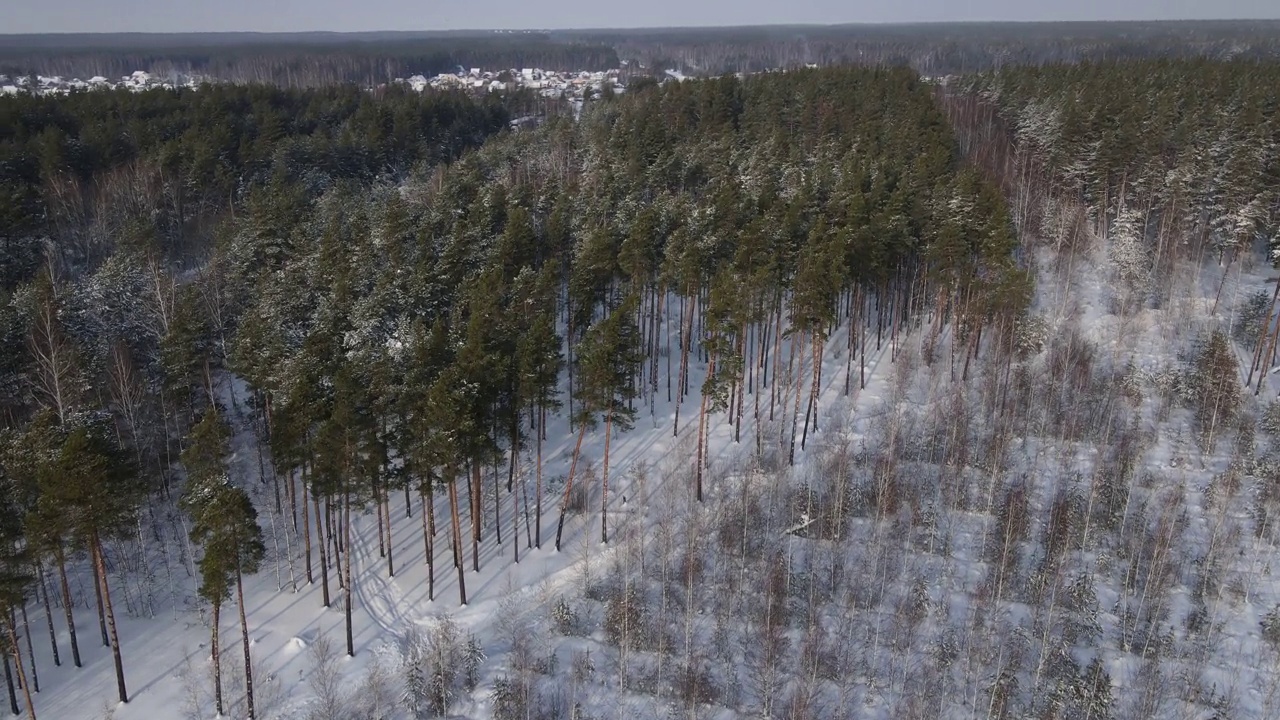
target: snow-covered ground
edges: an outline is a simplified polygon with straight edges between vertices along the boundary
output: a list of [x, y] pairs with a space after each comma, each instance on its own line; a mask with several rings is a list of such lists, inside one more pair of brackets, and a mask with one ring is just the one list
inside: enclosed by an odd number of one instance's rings
[[[640, 405], [635, 429], [615, 436], [610, 449], [610, 545], [599, 543], [600, 489], [593, 481], [585, 512], [569, 515], [563, 550], [553, 547], [561, 490], [576, 438], [562, 416], [549, 426], [541, 549], [530, 548], [533, 453], [524, 453], [514, 494], [505, 490], [506, 471], [486, 472], [480, 573], [465, 561], [468, 604], [460, 607], [443, 500], [436, 502], [435, 600], [429, 600], [420, 501], [391, 494], [391, 546], [396, 572], [389, 576], [371, 507], [353, 519], [354, 658], [345, 657], [342, 598], [331, 571], [332, 608], [323, 608], [319, 584], [304, 584], [300, 541], [287, 518], [272, 513], [272, 490], [237, 380], [222, 381], [237, 424], [233, 473], [256, 494], [270, 553], [246, 592], [260, 718], [325, 718], [321, 647], [332, 645], [344, 708], [336, 717], [410, 718], [403, 672], [414, 645], [440, 648], [441, 626], [456, 624], [454, 651], [477, 640], [475, 678], [450, 682], [446, 713], [452, 717], [507, 717], [518, 696], [523, 717], [984, 717], [1036, 709], [1080, 685], [1095, 656], [1109, 675], [1113, 717], [1280, 716], [1280, 659], [1261, 636], [1261, 620], [1280, 602], [1274, 533], [1253, 531], [1253, 476], [1233, 463], [1231, 440], [1205, 452], [1196, 443], [1190, 412], [1161, 396], [1158, 377], [1183, 365], [1193, 341], [1228, 321], [1240, 299], [1267, 286], [1271, 272], [1256, 266], [1230, 268], [1215, 307], [1222, 268], [1180, 265], [1157, 308], [1125, 313], [1114, 297], [1103, 242], [1095, 239], [1076, 261], [1039, 255], [1036, 311], [1048, 321], [1048, 347], [1018, 366], [1028, 379], [1009, 383], [1040, 404], [1045, 394], [1036, 384], [1057, 339], [1091, 344], [1091, 382], [1066, 398], [1081, 417], [1115, 424], [1064, 430], [1040, 407], [1002, 435], [1000, 418], [984, 413], [1001, 389], [996, 352], [985, 350], [965, 381], [945, 327], [933, 345], [929, 321], [892, 344], [870, 333], [864, 390], [856, 360], [846, 397], [847, 321], [826, 343], [818, 429], [787, 467], [788, 412], [768, 413], [771, 390], [761, 391], [763, 455], [755, 457], [754, 395], [747, 395], [739, 444], [724, 412], [710, 416], [705, 503], [692, 499], [692, 476], [703, 365], [695, 354], [677, 435], [666, 388], [680, 358], [661, 358], [657, 397]], [[91, 595], [77, 591], [83, 669], [70, 668], [64, 624], [54, 608], [64, 665], [54, 668], [39, 606], [29, 606], [40, 688], [35, 704], [41, 718], [212, 718], [207, 615], [195, 602], [179, 521], [159, 511], [162, 543], [147, 540], [150, 580], [112, 574], [122, 594], [121, 639], [132, 702], [117, 706], [111, 655], [96, 639]], [[241, 717], [239, 627], [227, 610], [222, 635], [229, 716]], [[579, 478], [598, 478], [605, 440], [597, 430], [583, 447]], [[1084, 396], [1121, 403], [1121, 387], [1135, 387], [1140, 398], [1118, 416], [1093, 408]], [[996, 540], [1025, 501], [1025, 526], [1002, 552]], [[1056, 522], [1068, 526], [1065, 550], [1046, 560]], [[1118, 483], [1126, 487], [1113, 520], [1099, 520]], [[782, 343], [779, 394], [794, 398]], [[801, 366], [789, 374], [807, 390], [809, 373]], [[449, 656], [461, 675], [466, 652]]]

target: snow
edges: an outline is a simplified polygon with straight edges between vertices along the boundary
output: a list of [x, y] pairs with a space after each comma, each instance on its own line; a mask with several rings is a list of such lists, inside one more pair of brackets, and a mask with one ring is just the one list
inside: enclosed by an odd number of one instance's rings
[[[821, 494], [841, 453], [875, 453], [883, 442], [913, 443], [965, 398], [981, 407], [980, 364], [967, 387], [948, 358], [951, 328], [942, 328], [931, 365], [920, 360], [931, 328], [923, 327], [877, 349], [871, 327], [864, 389], [859, 387], [859, 362], [851, 363], [851, 392], [845, 396], [848, 324], [831, 335], [823, 360], [819, 424], [789, 472], [783, 451], [750, 463], [757, 431], [773, 449], [785, 438], [784, 412], [771, 422], [766, 408], [758, 428], [745, 411], [740, 444], [722, 412], [708, 420], [707, 502], [699, 508], [691, 499], [690, 478], [704, 363], [691, 354], [690, 395], [679, 406], [679, 434], [671, 432], [677, 409], [665, 392], [678, 368], [678, 342], [659, 364], [658, 393], [640, 404], [635, 430], [614, 436], [610, 450], [611, 545], [599, 544], [599, 489], [588, 491], [588, 511], [569, 515], [563, 551], [554, 550], [557, 511], [576, 436], [562, 415], [553, 420], [544, 449], [546, 490], [540, 549], [529, 548], [532, 456], [523, 453], [515, 494], [497, 487], [506, 472], [485, 475], [485, 532], [478, 574], [466, 563], [467, 606], [460, 606], [443, 502], [436, 502], [435, 597], [429, 600], [420, 501], [391, 495], [391, 547], [397, 574], [389, 578], [371, 509], [353, 515], [354, 658], [339, 660], [343, 691], [359, 695], [375, 660], [395, 664], [415, 630], [429, 634], [447, 618], [478, 639], [485, 653], [475, 691], [456, 694], [448, 710], [454, 717], [493, 717], [496, 689], [529, 679], [517, 657], [525, 652], [561, 667], [556, 679], [597, 717], [657, 717], [677, 699], [654, 700], [636, 667], [651, 667], [662, 678], [664, 655], [637, 646], [625, 662], [600, 628], [608, 604], [591, 596], [616, 576], [645, 588], [645, 548], [689, 549], [685, 558], [710, 557], [708, 543], [735, 513], [779, 544], [788, 582], [807, 582], [838, 566], [862, 573], [852, 597], [818, 607], [819, 629], [867, 658], [847, 671], [846, 684], [822, 683], [821, 697], [859, 717], [895, 718], [913, 695], [904, 661], [926, 667], [939, 652], [953, 657], [946, 700], [958, 716], [986, 711], [986, 682], [1008, 662], [1003, 649], [1017, 645], [1046, 654], [1067, 610], [1044, 618], [1020, 588], [992, 589], [988, 551], [1007, 478], [1025, 478], [1033, 538], [1044, 532], [1050, 506], [1063, 495], [1093, 499], [1115, 443], [1051, 438], [1043, 426], [1019, 428], [1004, 467], [986, 467], [967, 437], [948, 447], [972, 454], [963, 464], [904, 449], [897, 476], [920, 505], [853, 516], [840, 543], [821, 539], [821, 516], [788, 508], [797, 488]], [[1124, 587], [1125, 561], [1110, 538], [1064, 565], [1087, 573], [1096, 594], [1099, 641], [1066, 648], [1082, 669], [1097, 655], [1111, 677], [1118, 717], [1135, 717], [1153, 682], [1168, 694], [1161, 717], [1202, 706], [1213, 692], [1232, 697], [1233, 717], [1276, 717], [1276, 661], [1261, 636], [1260, 620], [1280, 602], [1274, 542], [1248, 531], [1247, 491], [1221, 499], [1214, 488], [1230, 470], [1229, 442], [1206, 452], [1197, 447], [1189, 410], [1161, 408], [1155, 387], [1204, 332], [1227, 321], [1235, 306], [1275, 275], [1243, 259], [1225, 269], [1181, 263], [1165, 281], [1168, 297], [1133, 308], [1113, 280], [1115, 250], [1096, 236], [1080, 256], [1064, 262], [1045, 249], [1033, 254], [1039, 279], [1035, 311], [1045, 318], [1050, 342], [1077, 330], [1096, 347], [1099, 368], [1139, 368], [1144, 399], [1131, 414], [1135, 437], [1145, 438], [1124, 510], [1129, 534], [1140, 540], [1189, 519], [1168, 544], [1169, 592], [1152, 627], [1182, 649], [1156, 666], [1142, 656], [1146, 593]], [[193, 600], [188, 576], [150, 618], [120, 613], [123, 653], [133, 701], [116, 706], [111, 655], [97, 642], [93, 612], [81, 606], [77, 617], [85, 668], [52, 667], [47, 640], [34, 634], [41, 689], [36, 701], [40, 717], [130, 720], [209, 716], [207, 613]], [[313, 655], [320, 639], [343, 646], [342, 596], [331, 573], [333, 608], [323, 609], [319, 584], [304, 584], [299, 539], [287, 521], [271, 512], [272, 487], [259, 480], [264, 461], [244, 410], [248, 392], [237, 378], [224, 377], [221, 388], [236, 421], [232, 473], [256, 494], [270, 552], [261, 573], [248, 581], [246, 599], [261, 718], [303, 719], [317, 704]], [[705, 569], [712, 590], [662, 590], [680, 658], [686, 646], [730, 656], [711, 676], [727, 696], [734, 687], [745, 705], [766, 703], [760, 641], [749, 605], [766, 583], [730, 552], [722, 567]], [[1194, 596], [1198, 557], [1226, 543], [1218, 565], [1220, 588], [1202, 601]], [[229, 680], [240, 657], [239, 630], [230, 605], [224, 612], [221, 641]], [[597, 430], [583, 446], [579, 477], [598, 476], [605, 440]], [[725, 701], [704, 707], [706, 717], [740, 718]], [[1207, 637], [1186, 629], [1200, 606], [1208, 615]], [[920, 623], [905, 634], [900, 621], [908, 608], [918, 608]], [[795, 650], [810, 640], [791, 629], [782, 638]], [[664, 325], [668, 339], [679, 322], [670, 300]], [[1188, 678], [1177, 694], [1158, 684], [1173, 676]], [[722, 634], [755, 638], [741, 647], [716, 640]], [[624, 690], [614, 673], [623, 666], [635, 676]], [[226, 688], [236, 718], [239, 690], [230, 679]], [[1024, 693], [1043, 679], [1037, 672], [1021, 679]], [[801, 359], [793, 377], [805, 384], [810, 373]], [[786, 340], [776, 361], [785, 366], [791, 348]], [[728, 611], [715, 599], [730, 586]], [[994, 592], [995, 603], [981, 606], [975, 598]], [[493, 517], [500, 519], [502, 544], [494, 539]], [[779, 367], [783, 394], [794, 394]], [[578, 624], [577, 634], [553, 626]]]

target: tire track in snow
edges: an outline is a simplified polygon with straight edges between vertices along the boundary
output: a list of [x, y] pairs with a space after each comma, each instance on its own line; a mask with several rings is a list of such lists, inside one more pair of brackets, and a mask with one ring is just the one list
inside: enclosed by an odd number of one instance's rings
[[404, 594], [393, 578], [382, 575], [381, 558], [373, 556], [367, 532], [362, 531], [362, 518], [352, 518], [354, 558], [358, 571], [353, 574], [354, 590], [360, 604], [378, 626], [398, 639], [404, 638], [405, 629], [411, 620], [405, 613], [404, 609], [407, 605]]

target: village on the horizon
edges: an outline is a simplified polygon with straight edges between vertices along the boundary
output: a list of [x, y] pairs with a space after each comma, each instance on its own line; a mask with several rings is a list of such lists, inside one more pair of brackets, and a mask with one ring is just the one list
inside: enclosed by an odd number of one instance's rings
[[[458, 90], [474, 93], [500, 92], [524, 89], [532, 90], [542, 97], [553, 99], [586, 100], [598, 97], [607, 90], [622, 94], [626, 89], [619, 69], [586, 71], [558, 71], [539, 68], [526, 68], [497, 71], [459, 67], [455, 73], [444, 73], [429, 77], [420, 74], [393, 80], [395, 84], [406, 85], [419, 93], [427, 89]], [[98, 75], [87, 80], [43, 75], [12, 77], [0, 74], [0, 96], [30, 93], [42, 95], [52, 95], [86, 91], [124, 89], [139, 91], [155, 89], [197, 88], [205, 83], [215, 83], [220, 81], [207, 76], [195, 75], [161, 78], [142, 70], [114, 80]], [[670, 72], [665, 76], [675, 79], [684, 79], [680, 73]]]

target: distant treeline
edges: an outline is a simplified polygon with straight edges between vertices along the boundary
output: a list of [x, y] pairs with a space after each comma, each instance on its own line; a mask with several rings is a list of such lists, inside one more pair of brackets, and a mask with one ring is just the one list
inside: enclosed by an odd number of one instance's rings
[[56, 36], [0, 37], [0, 75], [25, 76], [33, 73], [85, 78], [96, 76], [117, 78], [142, 69], [162, 78], [203, 76], [230, 82], [271, 84], [286, 87], [309, 87], [345, 83], [372, 86], [417, 74], [432, 75], [472, 67], [491, 69], [537, 67], [561, 70], [608, 69], [620, 66], [616, 51], [605, 44], [576, 41], [556, 41], [543, 34], [526, 33], [506, 35], [416, 37], [399, 34], [363, 34], [352, 37], [338, 34], [201, 36], [69, 36], [61, 45], [55, 44]]
[[0, 35], [0, 74], [116, 78], [142, 69], [163, 78], [204, 76], [223, 81], [305, 87], [344, 83], [372, 86], [416, 74], [431, 75], [463, 68], [499, 69], [534, 67], [569, 71], [612, 69], [629, 60], [629, 69], [648, 72], [677, 69], [691, 75], [717, 75], [814, 65], [908, 66], [926, 75], [970, 74], [1003, 67], [1160, 58], [1280, 59], [1280, 21], [1262, 21], [1099, 22], [1079, 23], [984, 23], [640, 29], [499, 33], [492, 32], [274, 33], [55, 35]]
[[1218, 58], [1280, 58], [1280, 21], [1190, 21], [1172, 22], [970, 23], [891, 25], [796, 26], [595, 31], [561, 34], [562, 39], [610, 44], [623, 59], [635, 60], [649, 67], [678, 68], [689, 74], [716, 75], [732, 72], [753, 72], [804, 65], [907, 65], [927, 75], [961, 74], [989, 70], [1009, 65], [1032, 66], [1106, 60], [1201, 57]]

